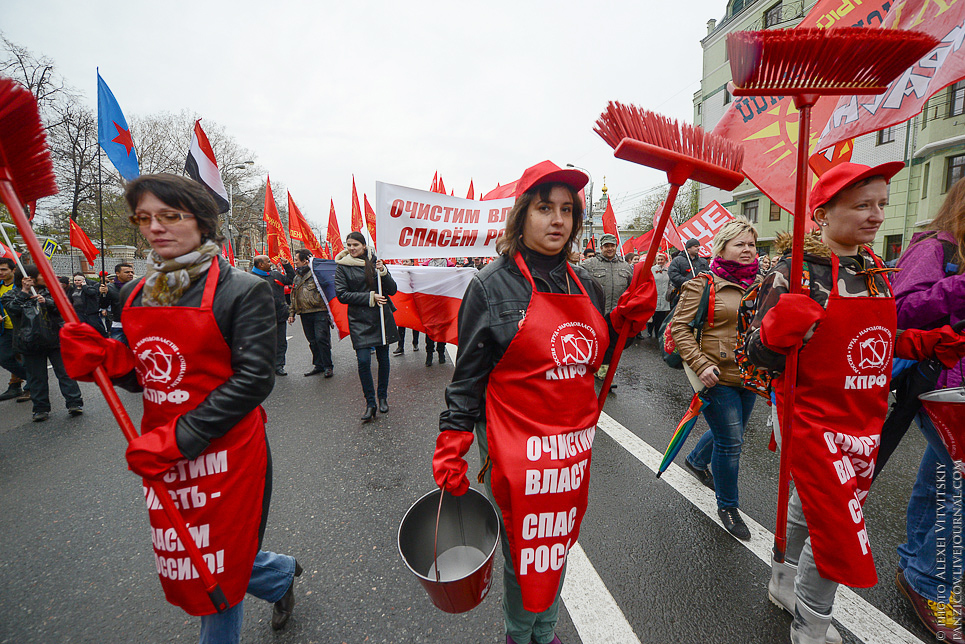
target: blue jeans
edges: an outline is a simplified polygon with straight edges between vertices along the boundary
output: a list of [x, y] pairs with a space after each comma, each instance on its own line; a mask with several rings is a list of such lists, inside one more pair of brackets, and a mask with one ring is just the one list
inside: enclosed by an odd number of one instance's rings
[[697, 469], [706, 469], [710, 464], [714, 477], [718, 508], [739, 508], [738, 471], [744, 431], [757, 398], [756, 394], [744, 388], [718, 384], [707, 392], [708, 403], [704, 406], [702, 413], [710, 428], [699, 440], [687, 458]]
[[961, 510], [962, 483], [953, 463], [930, 418], [922, 410], [916, 418], [920, 428], [928, 443], [921, 462], [907, 509], [906, 520], [907, 542], [898, 547], [899, 563], [909, 584], [926, 599], [946, 603], [955, 585], [962, 579], [962, 558], [954, 556], [952, 546], [962, 535], [962, 516], [956, 512]]
[[359, 375], [367, 407], [376, 407], [376, 392], [371, 371], [371, 355], [374, 348], [379, 363], [378, 372], [378, 399], [386, 399], [388, 386], [390, 367], [388, 345], [382, 345], [374, 347], [368, 347], [361, 349], [356, 349]]
[[[296, 562], [293, 557], [262, 550], [256, 555], [247, 589], [247, 593], [271, 603], [279, 601], [285, 594], [293, 582]], [[237, 644], [240, 640], [244, 612], [243, 601], [223, 612], [201, 617], [200, 644]]]

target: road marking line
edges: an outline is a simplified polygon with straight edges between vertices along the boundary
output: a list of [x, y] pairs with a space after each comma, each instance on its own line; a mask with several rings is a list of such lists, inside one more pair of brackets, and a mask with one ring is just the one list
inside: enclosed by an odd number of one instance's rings
[[566, 608], [583, 643], [588, 644], [604, 643], [609, 644], [641, 644], [629, 623], [584, 552], [577, 542], [571, 548], [567, 557], [566, 573], [561, 595]]
[[[834, 613], [834, 619], [863, 641], [878, 644], [915, 644], [923, 642], [843, 584], [837, 591]], [[701, 484], [680, 466], [672, 463], [660, 478], [667, 483], [710, 518], [717, 527], [724, 531], [723, 526], [718, 522], [716, 498], [713, 492]], [[656, 474], [663, 454], [603, 412], [597, 426], [652, 471]], [[746, 547], [770, 567], [773, 534], [748, 516], [743, 514], [752, 537], [750, 542], [736, 541]], [[623, 640], [608, 639], [600, 641], [615, 642]]]

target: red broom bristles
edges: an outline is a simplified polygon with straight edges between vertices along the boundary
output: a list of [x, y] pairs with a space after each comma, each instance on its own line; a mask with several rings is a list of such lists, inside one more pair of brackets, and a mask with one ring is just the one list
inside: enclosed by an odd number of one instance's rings
[[28, 90], [12, 79], [0, 77], [0, 121], [3, 125], [0, 129], [0, 173], [7, 173], [21, 202], [29, 202], [55, 194], [58, 190], [44, 130], [37, 111], [35, 99]]
[[939, 40], [926, 33], [901, 30], [844, 27], [832, 29], [800, 29], [735, 32], [727, 36], [727, 45], [734, 85], [741, 90], [769, 89], [775, 94], [818, 93], [860, 93], [864, 90], [879, 94], [892, 81], [918, 60], [939, 44]]
[[594, 131], [614, 149], [625, 139], [632, 139], [740, 173], [744, 149], [737, 143], [705, 131], [698, 126], [680, 124], [676, 121], [633, 105], [626, 105], [611, 101], [596, 122]]

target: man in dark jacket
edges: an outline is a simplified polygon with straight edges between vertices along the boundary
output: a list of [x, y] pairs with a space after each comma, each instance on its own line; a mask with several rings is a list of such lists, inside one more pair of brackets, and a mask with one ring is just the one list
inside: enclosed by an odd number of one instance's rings
[[126, 344], [126, 339], [123, 332], [121, 321], [121, 314], [123, 307], [123, 301], [121, 297], [121, 289], [134, 278], [134, 266], [129, 263], [123, 262], [115, 265], [115, 280], [109, 284], [102, 284], [99, 289], [102, 300], [102, 305], [106, 304], [111, 313], [110, 332], [110, 337]]
[[617, 247], [618, 239], [615, 234], [603, 234], [600, 240], [601, 254], [592, 257], [584, 261], [582, 265], [602, 288], [605, 296], [605, 314], [610, 332], [611, 342], [605, 353], [603, 363], [595, 376], [601, 381], [605, 378], [616, 344], [617, 334], [610, 323], [609, 314], [615, 307], [620, 297], [628, 288], [632, 279], [633, 269], [624, 259], [617, 254]]
[[296, 314], [301, 316], [302, 327], [309, 344], [313, 360], [313, 369], [303, 375], [307, 377], [323, 373], [325, 378], [333, 377], [333, 362], [331, 352], [331, 321], [323, 295], [319, 291], [311, 270], [311, 262], [312, 254], [306, 249], [295, 250], [294, 263], [296, 272], [290, 294], [291, 300], [288, 323], [293, 325]]
[[[675, 306], [679, 297], [680, 289], [684, 282], [694, 278], [698, 274], [709, 271], [710, 267], [708, 262], [705, 258], [698, 256], [700, 244], [697, 239], [691, 238], [685, 244], [685, 251], [678, 254], [671, 262], [668, 268], [668, 276], [674, 292], [671, 302], [671, 306]], [[658, 294], [659, 298], [665, 294]]]
[[252, 273], [267, 281], [270, 285], [275, 306], [277, 327], [277, 346], [275, 367], [275, 373], [280, 376], [288, 376], [285, 370], [287, 346], [287, 330], [286, 325], [289, 315], [289, 305], [285, 296], [285, 286], [291, 286], [295, 273], [291, 264], [284, 258], [280, 260], [284, 273], [272, 269], [269, 256], [264, 255], [254, 257]]

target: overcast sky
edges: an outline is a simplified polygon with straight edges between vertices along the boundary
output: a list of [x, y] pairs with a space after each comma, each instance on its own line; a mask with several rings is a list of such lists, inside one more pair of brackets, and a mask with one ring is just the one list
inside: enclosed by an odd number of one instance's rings
[[693, 118], [692, 98], [701, 78], [701, 46], [708, 19], [723, 17], [726, 0], [596, 2], [505, 0], [482, 2], [297, 1], [162, 1], [0, 0], [0, 28], [10, 40], [55, 60], [60, 72], [96, 107], [96, 66], [127, 115], [188, 110], [219, 124], [242, 145], [255, 152], [257, 163], [287, 187], [307, 218], [324, 229], [332, 197], [343, 233], [348, 230], [353, 172], [359, 189], [374, 205], [376, 180], [427, 190], [436, 170], [457, 196], [465, 196], [471, 178], [478, 194], [518, 178], [525, 168], [544, 159], [581, 166], [591, 173], [598, 199], [604, 178], [621, 223], [646, 190], [666, 181], [664, 175], [613, 157], [610, 147], [591, 130], [609, 100], [628, 102], [690, 123]]

